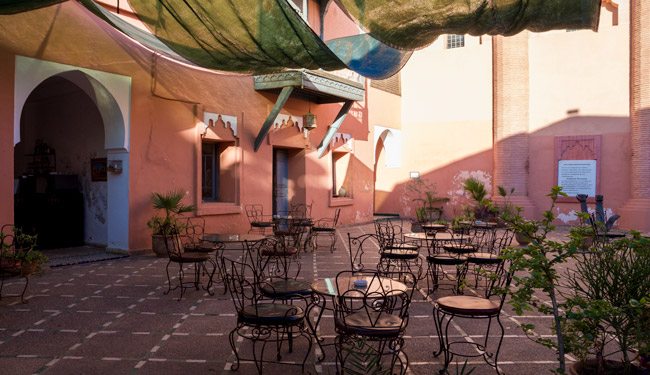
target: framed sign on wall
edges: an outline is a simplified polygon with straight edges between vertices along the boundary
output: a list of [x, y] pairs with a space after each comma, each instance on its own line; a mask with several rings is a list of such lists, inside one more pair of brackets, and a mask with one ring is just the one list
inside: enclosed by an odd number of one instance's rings
[[593, 135], [591, 136], [564, 136], [556, 137], [555, 142], [555, 166], [556, 170], [555, 179], [555, 184], [562, 187], [563, 192], [567, 193], [569, 197], [561, 199], [558, 201], [572, 202], [576, 202], [575, 197], [579, 194], [584, 194], [588, 195], [590, 200], [594, 199], [596, 194], [600, 194], [600, 173], [601, 135]]

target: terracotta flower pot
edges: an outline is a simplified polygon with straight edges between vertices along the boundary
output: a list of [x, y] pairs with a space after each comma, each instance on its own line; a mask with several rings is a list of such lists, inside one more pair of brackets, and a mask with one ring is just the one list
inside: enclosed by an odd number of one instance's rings
[[531, 242], [531, 238], [527, 234], [519, 232], [516, 232], [515, 234], [515, 238], [520, 245], [527, 245]]
[[154, 253], [155, 253], [157, 257], [167, 257], [168, 255], [167, 251], [167, 247], [165, 243], [165, 237], [162, 235], [152, 235], [152, 249]]

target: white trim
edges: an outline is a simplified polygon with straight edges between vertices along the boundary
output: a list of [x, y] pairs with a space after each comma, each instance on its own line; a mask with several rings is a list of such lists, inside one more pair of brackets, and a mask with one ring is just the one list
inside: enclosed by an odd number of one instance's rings
[[379, 139], [381, 138], [384, 143], [384, 148], [386, 152], [386, 162], [385, 167], [390, 168], [400, 168], [402, 163], [402, 137], [401, 130], [394, 129], [381, 126], [374, 126], [374, 132], [373, 153], [376, 157], [376, 147]]
[[104, 122], [105, 134], [105, 149], [116, 149], [129, 150], [130, 119], [131, 87], [131, 77], [63, 64], [40, 60], [22, 56], [16, 56], [15, 67], [14, 110], [14, 146], [20, 141], [20, 123], [22, 111], [27, 99], [34, 89], [45, 80], [56, 75], [60, 75], [79, 86], [96, 104]]

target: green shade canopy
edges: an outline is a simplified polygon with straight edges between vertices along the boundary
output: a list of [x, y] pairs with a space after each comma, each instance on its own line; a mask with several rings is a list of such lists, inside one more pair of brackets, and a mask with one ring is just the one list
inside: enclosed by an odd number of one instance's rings
[[412, 50], [424, 47], [432, 43], [441, 34], [499, 35], [514, 35], [526, 29], [537, 32], [559, 29], [597, 29], [601, 4], [601, 0], [414, 0], [336, 0], [349, 16], [355, 20], [362, 28], [379, 41], [387, 45], [402, 49]]
[[[285, 0], [129, 0], [130, 6], [149, 30], [141, 30], [107, 11], [92, 0], [77, 0], [95, 14], [140, 43], [168, 57], [211, 69], [235, 72], [261, 74], [299, 68], [333, 70], [349, 68], [366, 77], [377, 79], [389, 77], [401, 69], [414, 49], [421, 48], [433, 42], [438, 35], [447, 33], [476, 35], [487, 34], [512, 35], [526, 29], [537, 31], [570, 28], [597, 28], [601, 0], [336, 0], [343, 10], [367, 32], [324, 42], [310, 27], [295, 8]], [[66, 0], [0, 0], [0, 14], [10, 14], [52, 5]], [[330, 1], [320, 1], [325, 8]]]

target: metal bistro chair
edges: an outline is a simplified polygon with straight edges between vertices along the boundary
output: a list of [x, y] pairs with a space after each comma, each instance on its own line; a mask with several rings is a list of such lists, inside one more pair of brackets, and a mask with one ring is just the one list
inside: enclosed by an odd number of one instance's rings
[[350, 271], [357, 272], [366, 269], [370, 269], [370, 267], [365, 267], [363, 259], [366, 252], [376, 252], [378, 247], [377, 242], [378, 244], [377, 236], [371, 233], [358, 236], [353, 236], [349, 233], [347, 233], [349, 249]]
[[[434, 353], [434, 357], [444, 353], [444, 367], [438, 372], [442, 374], [447, 373], [447, 369], [455, 355], [467, 357], [482, 357], [487, 364], [494, 367], [499, 374], [498, 359], [500, 349], [504, 336], [504, 327], [500, 320], [500, 315], [512, 277], [507, 262], [502, 262], [493, 270], [481, 270], [481, 283], [477, 283], [476, 296], [462, 295], [457, 295], [438, 298], [434, 303], [433, 314], [436, 330], [439, 340], [439, 348]], [[451, 342], [454, 337], [450, 337], [449, 330], [452, 321], [457, 317], [476, 320], [488, 320], [483, 343], [461, 337]], [[496, 320], [501, 331], [494, 342], [495, 335], [490, 342], [490, 332], [492, 324], [492, 320]], [[461, 351], [460, 347], [473, 347], [477, 350], [476, 354], [467, 349]], [[494, 350], [489, 350], [489, 346], [497, 345]]]
[[315, 221], [310, 229], [310, 232], [308, 237], [308, 241], [312, 248], [312, 250], [316, 250], [318, 247], [318, 238], [322, 236], [330, 237], [330, 252], [334, 253], [336, 241], [336, 227], [338, 223], [341, 209], [337, 208], [332, 218], [323, 218]]
[[[173, 290], [180, 288], [181, 292], [178, 301], [182, 299], [185, 290], [193, 286], [197, 290], [199, 290], [201, 273], [203, 272], [209, 276], [208, 284], [204, 288], [210, 295], [214, 295], [211, 289], [213, 278], [217, 268], [216, 261], [209, 253], [186, 252], [183, 246], [180, 235], [176, 234], [165, 234], [164, 240], [168, 255], [168, 262], [166, 266], [166, 272], [168, 279], [168, 290], [164, 292], [165, 296]], [[172, 263], [177, 264], [179, 268], [178, 273], [178, 284], [172, 288], [172, 278], [170, 277], [169, 268]], [[194, 276], [191, 281], [185, 281], [185, 265], [193, 266], [193, 272]], [[211, 271], [207, 270], [206, 263], [210, 263], [213, 267]]]
[[[431, 236], [427, 236], [427, 242], [428, 254], [426, 258], [427, 262], [427, 285], [428, 293], [433, 293], [440, 289], [448, 289], [455, 294], [462, 294], [464, 278], [465, 267], [467, 259], [466, 255], [446, 251], [453, 246], [456, 247], [461, 245], [466, 241], [467, 235], [449, 230], [444, 231], [437, 231]], [[449, 268], [452, 268], [451, 273]], [[445, 282], [446, 279], [449, 283]]]
[[390, 220], [375, 220], [375, 233], [379, 242], [380, 250], [379, 248], [380, 256], [378, 268], [381, 272], [406, 271], [412, 272], [419, 280], [422, 275], [422, 262], [419, 256], [419, 244], [416, 242], [405, 241], [403, 237], [402, 226], [401, 221], [397, 222]]
[[[281, 301], [264, 298], [260, 290], [260, 284], [251, 265], [224, 258], [222, 258], [222, 267], [237, 314], [236, 326], [229, 334], [229, 340], [236, 359], [230, 370], [238, 370], [241, 360], [249, 360], [254, 362], [259, 374], [262, 373], [264, 363], [277, 363], [289, 365], [301, 365], [303, 373], [306, 361], [311, 351], [312, 339], [309, 330], [305, 327], [306, 311], [308, 303], [304, 297], [298, 296], [292, 296], [293, 304], [288, 304]], [[304, 337], [308, 346], [302, 363], [291, 361], [282, 362], [282, 344], [287, 340], [289, 353], [293, 350], [293, 337]], [[236, 344], [236, 336], [252, 342], [253, 359], [240, 358], [240, 350]], [[274, 343], [276, 347], [276, 360], [264, 359], [264, 353], [267, 343]], [[257, 343], [262, 342], [259, 353]]]
[[[271, 237], [252, 245], [256, 247], [257, 258], [254, 264], [254, 268], [256, 276], [260, 282], [260, 292], [267, 297], [278, 300], [289, 300], [297, 295], [302, 298], [311, 296], [311, 282], [299, 279], [301, 268], [301, 264], [299, 260], [298, 253], [295, 249], [289, 249], [285, 242], [276, 238]], [[256, 257], [251, 251], [251, 258]]]
[[265, 215], [263, 212], [263, 205], [259, 204], [249, 204], [245, 205], [245, 209], [250, 225], [249, 233], [254, 232], [262, 234], [265, 234], [273, 228], [273, 221], [271, 215]]
[[481, 247], [479, 251], [471, 253], [467, 255], [467, 265], [475, 277], [475, 287], [477, 287], [480, 280], [481, 279], [482, 269], [492, 269], [499, 266], [502, 261], [499, 257], [502, 250], [510, 246], [514, 237], [514, 231], [510, 228], [506, 228], [496, 233], [489, 245], [485, 247]]
[[[403, 336], [409, 321], [409, 308], [415, 286], [414, 282], [410, 287], [396, 280], [409, 279], [414, 280], [415, 275], [408, 272], [395, 272], [393, 278], [375, 271], [342, 271], [335, 277], [338, 294], [334, 311], [336, 338], [337, 374], [354, 373], [383, 373], [387, 372], [405, 374], [408, 368], [408, 356], [403, 352], [404, 344]], [[358, 284], [358, 279], [363, 279], [366, 285]], [[385, 359], [389, 357], [390, 361], [386, 363]]]

